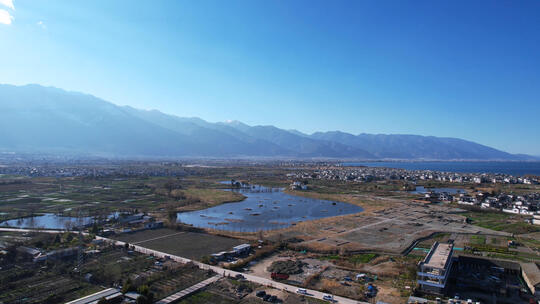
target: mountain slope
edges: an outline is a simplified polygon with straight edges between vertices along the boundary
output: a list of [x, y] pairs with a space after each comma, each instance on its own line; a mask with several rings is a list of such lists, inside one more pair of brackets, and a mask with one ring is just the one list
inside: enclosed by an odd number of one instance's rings
[[238, 121], [211, 123], [198, 118], [186, 118], [165, 114], [156, 110], [148, 111], [127, 107], [121, 107], [89, 95], [36, 85], [18, 86], [0, 85], [0, 151], [85, 153], [108, 156], [135, 157], [302, 157], [373, 159], [384, 158], [409, 159], [435, 159], [439, 160], [458, 159], [495, 159], [506, 160], [533, 159], [527, 156], [514, 155], [472, 142], [454, 138], [443, 138], [412, 135], [376, 135], [366, 134], [354, 135], [337, 131], [309, 135], [293, 130], [288, 131], [272, 126], [250, 126]]
[[271, 126], [255, 126], [246, 130], [245, 133], [257, 138], [264, 139], [278, 145], [288, 147], [298, 152], [302, 156], [331, 157], [348, 157], [369, 158], [373, 158], [374, 156], [368, 152], [361, 149], [341, 144], [336, 142], [323, 140], [317, 140], [297, 135], [287, 131]]
[[[138, 155], [188, 155], [195, 154], [199, 149], [198, 145], [190, 138], [149, 123], [125, 113], [119, 107], [89, 95], [67, 92], [53, 88], [46, 88], [34, 85], [19, 87], [1, 85], [0, 90], [0, 147], [19, 150], [42, 151], [73, 151], [94, 153]], [[154, 135], [161, 134], [160, 138]]]
[[520, 156], [514, 155], [472, 142], [455, 138], [445, 138], [429, 136], [409, 135], [360, 134], [355, 136], [351, 134], [337, 131], [321, 133], [321, 132], [314, 133], [310, 137], [315, 139], [333, 141], [346, 145], [366, 150], [372, 153], [378, 158], [417, 159], [521, 159]]
[[275, 155], [288, 156], [294, 156], [295, 152], [266, 141], [250, 137], [232, 128], [209, 123], [199, 118], [183, 118], [172, 115], [165, 114], [156, 110], [148, 111], [140, 110], [129, 107], [124, 107], [124, 110], [137, 117], [172, 131], [189, 136], [195, 141], [202, 145], [210, 145], [207, 150], [217, 149], [227, 155], [235, 155], [252, 156], [256, 155], [269, 156]]

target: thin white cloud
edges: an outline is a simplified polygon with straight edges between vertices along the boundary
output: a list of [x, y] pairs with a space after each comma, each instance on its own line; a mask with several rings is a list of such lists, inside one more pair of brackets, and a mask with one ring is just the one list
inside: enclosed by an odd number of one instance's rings
[[45, 30], [47, 28], [43, 21], [38, 21], [36, 24], [40, 27]]
[[[11, 24], [14, 17], [10, 15], [10, 13], [6, 10], [0, 9], [0, 24], [4, 24], [9, 25]], [[1, 1], [3, 0], [0, 0]]]
[[0, 5], [3, 5], [13, 10], [15, 10], [14, 3], [13, 5], [13, 0], [0, 0]]

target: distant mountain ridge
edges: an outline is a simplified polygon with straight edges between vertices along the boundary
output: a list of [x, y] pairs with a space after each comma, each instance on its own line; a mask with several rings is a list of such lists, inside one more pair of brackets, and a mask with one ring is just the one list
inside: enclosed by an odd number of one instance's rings
[[60, 89], [33, 85], [22, 86], [0, 85], [0, 150], [28, 152], [62, 152], [83, 153], [127, 157], [265, 157], [310, 158], [377, 159], [484, 160], [522, 160], [535, 158], [527, 155], [515, 155], [476, 143], [455, 138], [411, 135], [351, 134], [338, 131], [307, 134], [294, 130], [285, 130], [272, 126], [250, 126], [237, 121], [210, 123], [199, 118], [184, 118], [154, 110], [149, 111], [136, 109], [128, 106], [121, 107], [90, 95], [65, 91]]

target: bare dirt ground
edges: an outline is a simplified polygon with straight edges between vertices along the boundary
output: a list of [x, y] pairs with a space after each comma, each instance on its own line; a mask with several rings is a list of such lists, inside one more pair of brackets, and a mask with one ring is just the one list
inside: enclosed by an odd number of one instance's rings
[[[417, 240], [438, 232], [507, 236], [510, 234], [475, 226], [465, 223], [465, 217], [460, 215], [452, 208], [445, 205], [432, 204], [428, 205], [418, 203], [393, 201], [393, 206], [371, 212], [371, 215], [363, 213], [300, 223], [295, 226], [278, 232], [281, 238], [292, 237], [301, 238], [303, 242], [296, 244], [297, 248], [304, 248], [317, 251], [336, 252], [349, 252], [372, 251], [396, 254], [401, 253]], [[392, 199], [384, 198], [388, 201]]]
[[[308, 287], [323, 290], [330, 289], [332, 293], [353, 298], [361, 299], [361, 294], [360, 290], [364, 283], [356, 280], [356, 275], [362, 273], [368, 273], [372, 278], [374, 274], [380, 277], [375, 284], [379, 290], [376, 299], [390, 303], [402, 303], [403, 300], [398, 289], [394, 287], [390, 278], [399, 276], [402, 267], [390, 257], [386, 256], [376, 258], [370, 262], [362, 265], [355, 270], [344, 269], [335, 265], [329, 261], [309, 257], [309, 256], [284, 253], [280, 255], [276, 254], [269, 257], [250, 267], [248, 273], [267, 278], [270, 278], [270, 273], [266, 270], [273, 262], [282, 260], [297, 259], [307, 264], [303, 268], [303, 272], [299, 274], [291, 275], [288, 282], [301, 286], [307, 282], [307, 279], [315, 274], [321, 274], [318, 278], [310, 282]], [[346, 277], [352, 278], [352, 281], [342, 285]], [[282, 299], [281, 295], [276, 295]]]
[[400, 273], [400, 269], [399, 264], [387, 257], [382, 257], [375, 259], [369, 263], [361, 265], [358, 269], [360, 271], [369, 273], [374, 274], [380, 276], [398, 276]]
[[294, 260], [298, 259], [306, 264], [303, 268], [303, 272], [302, 273], [290, 275], [288, 281], [295, 284], [299, 285], [303, 284], [307, 277], [311, 275], [321, 271], [325, 267], [333, 266], [330, 262], [312, 258], [297, 258], [292, 255], [284, 254], [279, 255], [273, 255], [262, 260], [257, 263], [249, 268], [249, 273], [258, 276], [266, 278], [271, 278], [271, 273], [266, 270], [273, 262], [283, 260]]
[[250, 267], [248, 273], [261, 277], [268, 278], [270, 278], [271, 273], [267, 271], [267, 269], [272, 263], [276, 261], [285, 260], [290, 259], [287, 257], [285, 257], [277, 255], [273, 255], [260, 261], [256, 264]]
[[396, 288], [390, 287], [381, 287], [375, 299], [376, 301], [380, 301], [385, 303], [394, 304], [399, 304], [403, 303], [404, 299], [400, 297], [400, 293]]

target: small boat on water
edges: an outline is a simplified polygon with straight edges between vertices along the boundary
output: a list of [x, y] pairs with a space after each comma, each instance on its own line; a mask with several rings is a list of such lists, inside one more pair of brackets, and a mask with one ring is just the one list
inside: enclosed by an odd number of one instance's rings
[[233, 212], [231, 211], [229, 212], [227, 213], [229, 214], [233, 214]]
[[253, 209], [251, 208], [244, 208], [244, 210], [251, 211]]

